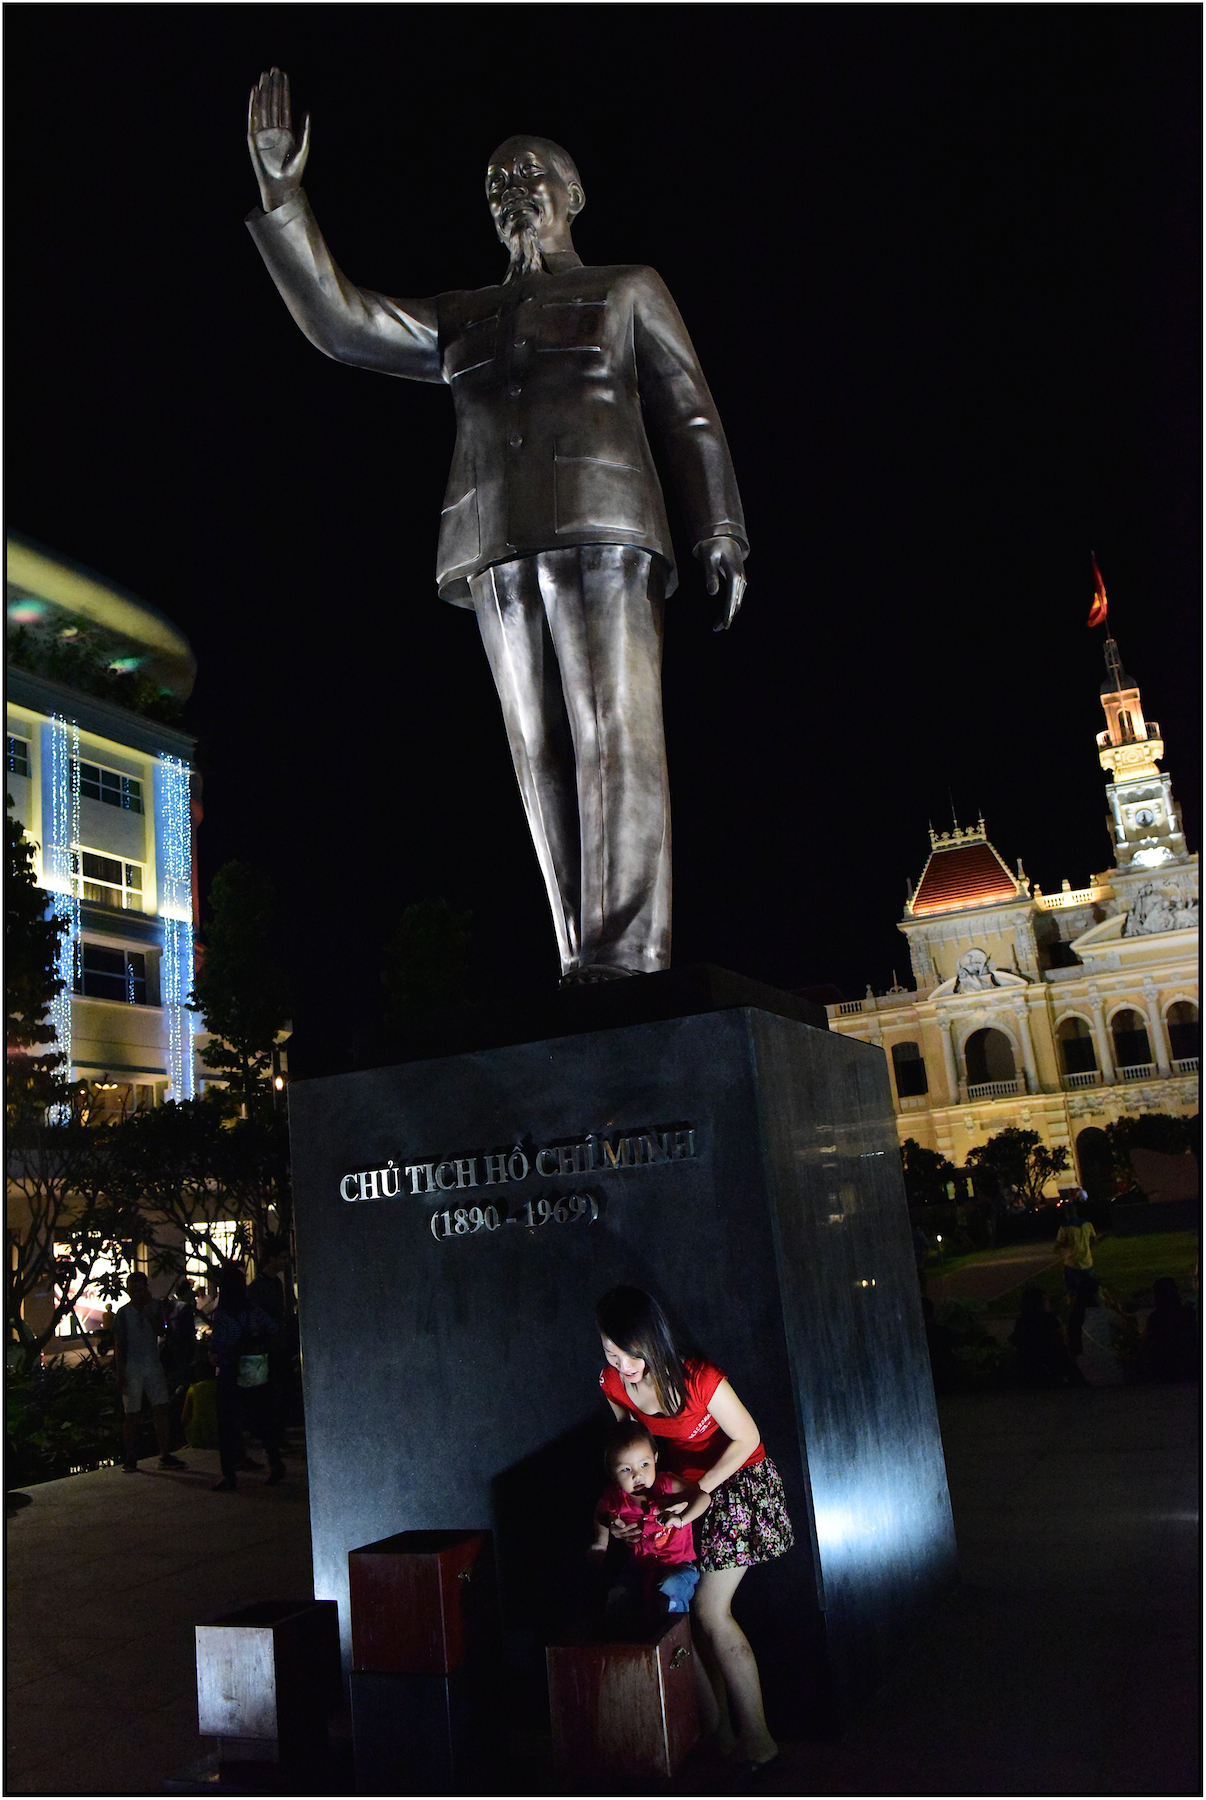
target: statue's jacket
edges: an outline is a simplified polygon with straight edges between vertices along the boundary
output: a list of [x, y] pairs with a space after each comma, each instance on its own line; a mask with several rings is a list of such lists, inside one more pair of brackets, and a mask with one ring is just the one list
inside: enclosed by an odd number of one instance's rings
[[471, 606], [469, 579], [491, 564], [558, 547], [614, 542], [646, 548], [668, 564], [667, 593], [676, 585], [670, 531], [645, 425], [658, 441], [692, 544], [726, 534], [748, 549], [742, 510], [724, 433], [685, 326], [662, 280], [643, 266], [586, 267], [571, 253], [558, 257], [552, 270], [519, 275], [502, 285], [415, 301], [397, 300], [352, 285], [333, 262], [303, 192], [278, 209], [251, 214], [248, 226], [294, 319], [315, 346], [338, 361], [394, 375], [450, 385], [458, 428], [437, 549], [439, 593], [456, 604]]

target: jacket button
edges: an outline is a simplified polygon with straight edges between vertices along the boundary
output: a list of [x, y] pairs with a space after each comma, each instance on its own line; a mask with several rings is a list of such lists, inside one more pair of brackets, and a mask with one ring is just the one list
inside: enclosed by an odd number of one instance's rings
[[515, 347], [525, 347], [527, 341], [525, 338], [519, 337], [514, 340]]
[[523, 389], [517, 385], [511, 387], [509, 390], [509, 396], [513, 399], [520, 397]]
[[523, 440], [521, 436], [517, 435], [513, 435], [508, 439], [509, 447], [517, 449], [522, 446]]

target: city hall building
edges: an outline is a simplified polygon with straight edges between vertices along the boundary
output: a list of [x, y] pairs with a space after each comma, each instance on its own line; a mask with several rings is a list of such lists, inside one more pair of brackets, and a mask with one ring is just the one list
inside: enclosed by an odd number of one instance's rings
[[909, 943], [914, 987], [827, 1006], [831, 1029], [881, 1046], [890, 1063], [898, 1132], [962, 1166], [970, 1150], [1010, 1126], [1036, 1130], [1048, 1147], [1067, 1146], [1072, 1167], [1081, 1171], [1082, 1135], [1128, 1114], [1197, 1112], [1200, 1045], [1198, 857], [1187, 849], [1157, 723], [1144, 717], [1139, 688], [1124, 672], [1113, 639], [1106, 641], [1107, 679], [1100, 694], [1107, 724], [1097, 739], [1100, 763], [1110, 776], [1106, 789], [1115, 864], [1081, 888], [1047, 895], [1007, 865], [989, 839], [983, 818], [972, 828], [930, 833], [930, 853], [899, 924]]

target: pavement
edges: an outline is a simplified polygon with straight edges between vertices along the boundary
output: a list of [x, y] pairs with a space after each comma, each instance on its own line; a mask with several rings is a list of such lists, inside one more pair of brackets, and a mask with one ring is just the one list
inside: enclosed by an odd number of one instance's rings
[[217, 1451], [183, 1449], [186, 1473], [158, 1471], [155, 1456], [143, 1462], [137, 1475], [106, 1469], [29, 1487], [30, 1504], [9, 1515], [7, 1525], [6, 1792], [10, 1794], [162, 1793], [164, 1779], [211, 1747], [198, 1737], [194, 1627], [262, 1598], [313, 1597], [305, 1460], [290, 1454], [286, 1481], [269, 1490], [264, 1476], [241, 1475], [235, 1494], [210, 1491], [220, 1474]]
[[987, 1303], [1023, 1284], [1035, 1280], [1058, 1262], [1049, 1245], [1017, 1247], [998, 1252], [946, 1274], [927, 1270], [926, 1291], [937, 1307], [951, 1300], [973, 1300]]
[[[841, 1742], [783, 1745], [778, 1761], [754, 1782], [736, 1775], [705, 1746], [693, 1753], [666, 1791], [676, 1794], [985, 1795], [1200, 1795], [1199, 1393], [1196, 1387], [1112, 1387], [952, 1396], [939, 1404], [963, 1580]], [[216, 1453], [189, 1451], [187, 1474], [160, 1474], [151, 1459], [137, 1476], [110, 1469], [30, 1488], [30, 1504], [8, 1518], [7, 1794], [163, 1793], [168, 1780], [212, 1748], [197, 1736], [193, 1627], [244, 1604], [311, 1595], [308, 1518], [300, 1458], [280, 1488], [246, 1476], [237, 1495], [212, 1494]], [[541, 1741], [514, 1742], [498, 1793], [614, 1792], [557, 1783]]]

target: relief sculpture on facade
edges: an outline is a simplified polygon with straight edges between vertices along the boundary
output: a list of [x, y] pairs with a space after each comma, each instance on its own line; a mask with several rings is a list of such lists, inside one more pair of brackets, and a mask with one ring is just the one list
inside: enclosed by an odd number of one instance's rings
[[1125, 937], [1134, 937], [1183, 929], [1199, 929], [1199, 903], [1182, 881], [1168, 880], [1160, 884], [1146, 883], [1136, 891], [1123, 931]]

